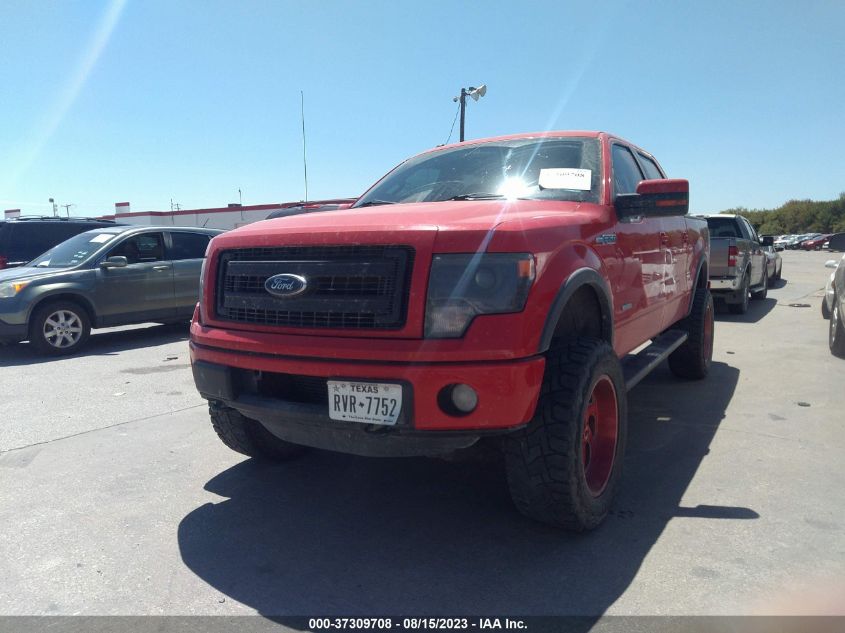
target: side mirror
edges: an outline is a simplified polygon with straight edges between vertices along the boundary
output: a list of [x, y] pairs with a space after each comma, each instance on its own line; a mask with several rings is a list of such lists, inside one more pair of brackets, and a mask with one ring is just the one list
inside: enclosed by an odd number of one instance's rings
[[825, 266], [827, 268], [836, 269], [839, 263], [835, 260], [830, 260], [826, 261]]
[[657, 179], [640, 181], [634, 194], [621, 194], [617, 196], [615, 203], [617, 214], [621, 217], [636, 215], [669, 216], [676, 215], [686, 215], [689, 210], [689, 182], [684, 179]]
[[100, 263], [100, 268], [106, 269], [111, 268], [119, 268], [128, 266], [128, 259], [124, 256], [114, 256], [108, 258]]
[[772, 236], [763, 236], [761, 239], [761, 245], [764, 246], [773, 246], [774, 244], [774, 237]]

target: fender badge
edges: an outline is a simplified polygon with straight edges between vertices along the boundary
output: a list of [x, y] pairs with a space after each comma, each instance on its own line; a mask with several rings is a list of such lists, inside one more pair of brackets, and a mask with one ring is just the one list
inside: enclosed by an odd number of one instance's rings
[[610, 233], [606, 234], [599, 235], [596, 239], [596, 244], [615, 244], [617, 241], [617, 235], [614, 233]]

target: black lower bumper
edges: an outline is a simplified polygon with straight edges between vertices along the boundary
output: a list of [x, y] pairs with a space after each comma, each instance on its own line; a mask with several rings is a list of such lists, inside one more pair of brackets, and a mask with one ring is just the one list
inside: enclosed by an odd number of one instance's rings
[[196, 360], [192, 366], [195, 383], [201, 395], [205, 398], [235, 409], [245, 416], [259, 422], [269, 431], [279, 438], [297, 444], [345, 453], [376, 457], [425, 456], [448, 453], [471, 446], [478, 441], [481, 433], [438, 431], [416, 431], [411, 425], [407, 414], [394, 426], [388, 426], [337, 421], [329, 418], [327, 405], [302, 402], [295, 402], [250, 392], [231, 367]]
[[13, 343], [25, 340], [28, 336], [27, 328], [26, 324], [17, 325], [9, 324], [1, 320], [0, 321], [0, 343]]

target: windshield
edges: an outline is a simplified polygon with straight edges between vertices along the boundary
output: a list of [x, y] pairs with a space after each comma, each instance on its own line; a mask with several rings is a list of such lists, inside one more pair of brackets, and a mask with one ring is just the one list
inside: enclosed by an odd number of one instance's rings
[[601, 182], [600, 153], [598, 139], [573, 137], [560, 138], [521, 139], [483, 143], [432, 152], [411, 159], [396, 168], [364, 195], [353, 207], [383, 204], [505, 198], [510, 199], [543, 199], [598, 202]]
[[118, 232], [108, 231], [91, 231], [79, 234], [61, 243], [30, 262], [29, 267], [60, 268], [72, 267], [82, 263], [106, 244], [119, 236]]

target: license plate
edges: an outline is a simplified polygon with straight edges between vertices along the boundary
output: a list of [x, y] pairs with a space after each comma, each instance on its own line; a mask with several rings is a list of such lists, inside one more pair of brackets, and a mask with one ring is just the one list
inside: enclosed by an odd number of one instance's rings
[[334, 420], [386, 425], [396, 425], [402, 406], [402, 386], [395, 384], [373, 383], [327, 380], [329, 403], [329, 417]]

